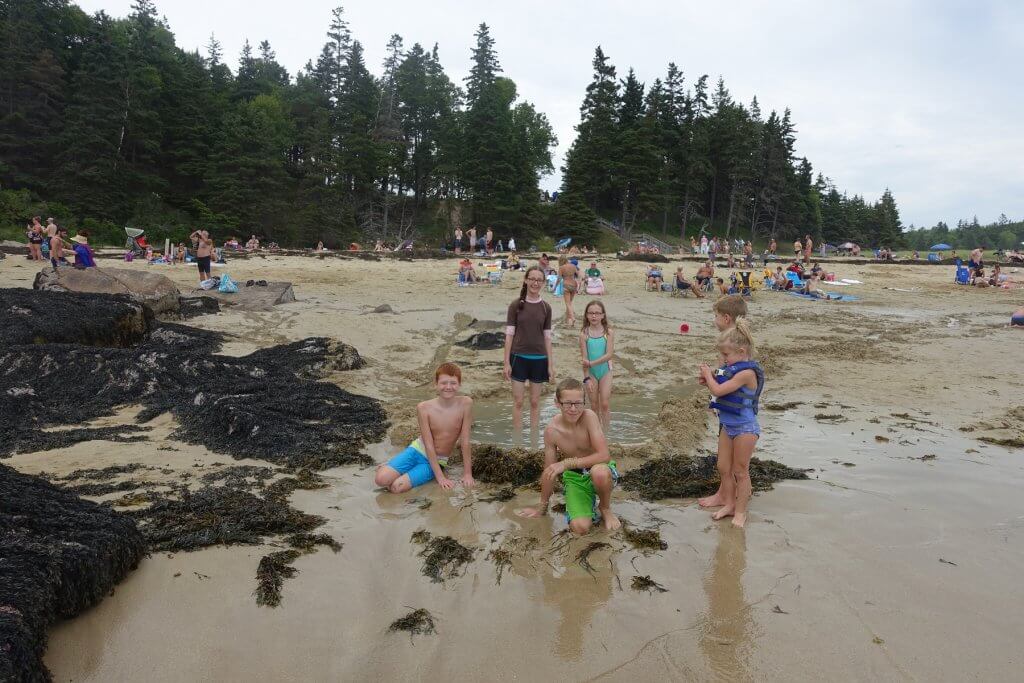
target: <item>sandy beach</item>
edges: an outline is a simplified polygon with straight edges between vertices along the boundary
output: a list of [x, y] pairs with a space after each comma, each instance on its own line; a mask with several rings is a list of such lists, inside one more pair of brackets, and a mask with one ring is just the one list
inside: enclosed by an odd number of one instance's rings
[[[154, 552], [97, 607], [52, 629], [45, 662], [57, 681], [326, 680], [548, 680], [911, 680], [1016, 679], [1022, 666], [1017, 642], [1024, 620], [1014, 598], [1024, 566], [1024, 450], [990, 442], [1024, 439], [1024, 333], [1006, 327], [1024, 292], [955, 287], [952, 267], [863, 264], [825, 266], [862, 284], [832, 290], [859, 297], [855, 302], [808, 301], [780, 293], [756, 292], [749, 316], [767, 375], [757, 456], [810, 470], [806, 481], [784, 481], [753, 498], [746, 530], [715, 522], [691, 498], [650, 502], [616, 489], [613, 507], [632, 526], [659, 530], [668, 549], [644, 554], [614, 532], [569, 540], [561, 514], [534, 521], [516, 517], [515, 509], [537, 502], [537, 492], [521, 487], [510, 501], [488, 501], [496, 486], [444, 492], [434, 483], [398, 496], [373, 489], [373, 467], [345, 466], [321, 472], [330, 486], [291, 494], [292, 506], [328, 520], [320, 529], [344, 544], [337, 554], [326, 549], [298, 558], [278, 608], [258, 607], [253, 597], [257, 564], [279, 545], [218, 547], [194, 552]], [[433, 368], [447, 360], [463, 366], [463, 391], [475, 400], [474, 442], [510, 445], [509, 390], [501, 375], [502, 350], [479, 351], [455, 345], [477, 331], [502, 327], [507, 306], [518, 294], [522, 275], [507, 271], [500, 285], [455, 286], [456, 260], [380, 261], [269, 255], [230, 262], [214, 274], [293, 283], [297, 301], [260, 313], [230, 309], [186, 323], [230, 335], [220, 354], [237, 355], [309, 337], [331, 337], [356, 347], [368, 364], [327, 378], [344, 389], [382, 400], [391, 422], [388, 438], [366, 450], [377, 463], [400, 451], [416, 433], [415, 403], [433, 394]], [[644, 291], [644, 263], [597, 259], [610, 290], [603, 298], [617, 335], [610, 443], [624, 472], [656, 454], [714, 449], [717, 425], [695, 380], [698, 362], [715, 362], [711, 301]], [[142, 443], [92, 441], [3, 460], [20, 471], [60, 476], [77, 469], [141, 462], [154, 482], [196, 483], [181, 475], [264, 460], [239, 460], [173, 439], [174, 419], [165, 414], [151, 422]], [[421, 545], [409, 541], [417, 530], [453, 537], [473, 551], [472, 560], [440, 584], [422, 574]], [[560, 327], [562, 302], [545, 293], [556, 313], [555, 351], [558, 379], [581, 374], [576, 330]], [[428, 609], [437, 621], [433, 636], [388, 632], [390, 623], [416, 608]], [[37, 269], [19, 256], [0, 261], [0, 287], [30, 287]], [[103, 261], [99, 265], [158, 270], [187, 292], [197, 284], [195, 268]], [[89, 426], [132, 424], [136, 406]], [[637, 576], [648, 576], [666, 591], [634, 591]], [[497, 562], [495, 550], [513, 550], [509, 567]], [[604, 543], [582, 563], [577, 556], [594, 542]], [[544, 392], [545, 415], [552, 414], [552, 393]]]

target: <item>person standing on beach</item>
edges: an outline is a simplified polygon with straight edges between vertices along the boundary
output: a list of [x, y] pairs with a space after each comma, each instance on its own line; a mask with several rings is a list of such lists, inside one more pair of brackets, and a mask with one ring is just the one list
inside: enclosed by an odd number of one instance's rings
[[614, 353], [614, 334], [608, 321], [604, 304], [600, 301], [594, 300], [587, 304], [584, 313], [584, 321], [579, 340], [584, 376], [583, 383], [590, 397], [591, 406], [600, 419], [603, 430], [608, 431], [610, 424], [610, 400], [612, 388], [612, 371], [611, 360]]
[[27, 235], [29, 246], [29, 253], [32, 260], [37, 261], [43, 261], [41, 246], [45, 238], [43, 228], [39, 221], [39, 217], [37, 216], [32, 218], [32, 221], [28, 228]]
[[562, 281], [563, 291], [563, 296], [566, 308], [565, 318], [568, 326], [573, 328], [576, 320], [573, 308], [573, 301], [578, 289], [579, 279], [579, 274], [577, 266], [568, 259], [567, 255], [561, 254], [559, 257], [559, 268], [558, 273], [559, 277]]
[[475, 226], [471, 226], [468, 231], [469, 245], [469, 249], [471, 253], [476, 251], [477, 247], [477, 231]]
[[191, 237], [196, 245], [196, 259], [199, 276], [199, 281], [203, 282], [211, 277], [211, 259], [213, 252], [213, 241], [207, 231], [201, 229], [193, 232]]
[[813, 243], [810, 235], [806, 235], [804, 241], [804, 262], [805, 266], [807, 266], [811, 257], [813, 249]]
[[378, 467], [375, 476], [375, 484], [394, 493], [402, 493], [435, 479], [443, 490], [450, 490], [457, 484], [444, 473], [449, 454], [459, 445], [463, 466], [462, 484], [468, 488], [475, 484], [472, 474], [472, 459], [470, 437], [472, 422], [472, 398], [458, 394], [462, 376], [460, 367], [453, 363], [444, 363], [435, 370], [435, 386], [437, 397], [417, 404], [417, 413], [420, 435], [405, 450]]
[[485, 234], [485, 251], [488, 256], [493, 255], [493, 231], [491, 227], [488, 227]]
[[515, 252], [516, 250], [516, 245], [515, 238], [513, 237], [509, 237], [507, 247], [510, 252]]
[[776, 255], [777, 247], [777, 243], [774, 237], [770, 241], [768, 248], [768, 253], [773, 256]]
[[52, 239], [54, 237], [58, 234], [58, 227], [53, 217], [48, 217], [45, 231], [48, 239]]
[[454, 250], [456, 254], [461, 254], [462, 248], [463, 232], [461, 227], [456, 227], [454, 233]]
[[64, 251], [65, 244], [63, 240], [67, 235], [67, 229], [62, 227], [57, 230], [55, 235], [51, 238], [49, 247], [50, 251], [50, 258], [51, 264], [56, 272], [58, 265], [67, 265], [68, 263]]
[[522, 411], [527, 381], [530, 385], [530, 413], [532, 430], [539, 430], [539, 403], [542, 385], [554, 376], [554, 358], [552, 340], [552, 310], [550, 305], [542, 299], [541, 293], [545, 283], [545, 275], [537, 265], [526, 270], [519, 297], [509, 305], [507, 312], [504, 352], [504, 379], [511, 382], [513, 401], [513, 438], [520, 439], [522, 430]]
[[545, 468], [541, 475], [541, 498], [539, 507], [519, 510], [517, 515], [533, 519], [546, 515], [556, 478], [561, 477], [565, 496], [566, 514], [571, 532], [579, 536], [588, 533], [595, 522], [600, 519], [605, 530], [612, 531], [621, 527], [621, 522], [610, 508], [612, 489], [618, 478], [615, 462], [611, 459], [598, 416], [585, 407], [583, 385], [574, 378], [565, 378], [557, 387], [554, 399], [561, 412], [546, 427], [544, 435]]
[[708, 239], [706, 235], [702, 235], [700, 242], [700, 251], [701, 255], [706, 255], [708, 252]]

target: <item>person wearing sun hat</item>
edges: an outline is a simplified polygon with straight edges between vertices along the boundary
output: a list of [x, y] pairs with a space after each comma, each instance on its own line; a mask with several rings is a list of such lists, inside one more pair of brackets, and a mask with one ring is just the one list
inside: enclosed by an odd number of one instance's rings
[[88, 244], [88, 233], [85, 231], [79, 231], [75, 236], [70, 240], [75, 243], [73, 249], [75, 253], [75, 267], [80, 268], [96, 267], [93, 251]]

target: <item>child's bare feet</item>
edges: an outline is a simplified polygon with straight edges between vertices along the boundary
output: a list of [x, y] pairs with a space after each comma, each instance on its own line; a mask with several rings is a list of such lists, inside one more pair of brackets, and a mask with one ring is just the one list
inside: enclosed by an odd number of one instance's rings
[[521, 517], [528, 518], [536, 518], [543, 517], [546, 513], [546, 509], [542, 510], [541, 508], [528, 507], [517, 510], [516, 514]]
[[698, 501], [699, 506], [704, 507], [718, 507], [724, 505], [725, 503], [724, 499], [720, 493], [713, 494], [715, 495], [700, 498]]
[[599, 509], [602, 520], [602, 524], [605, 530], [612, 531], [619, 529], [621, 527], [621, 523], [617, 516], [609, 509]]
[[723, 507], [717, 511], [712, 514], [712, 519], [717, 521], [725, 518], [734, 515], [734, 507], [731, 505]]
[[747, 513], [738, 513], [733, 516], [732, 525], [738, 528], [744, 528], [747, 517]]

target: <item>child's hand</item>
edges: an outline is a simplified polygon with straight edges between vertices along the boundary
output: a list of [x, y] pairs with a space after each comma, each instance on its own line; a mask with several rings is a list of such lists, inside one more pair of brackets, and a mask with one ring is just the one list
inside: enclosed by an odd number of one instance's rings
[[472, 488], [476, 483], [472, 475], [467, 473], [463, 475], [462, 480], [461, 480], [464, 487], [468, 488]]
[[583, 360], [582, 363], [584, 369], [590, 369], [592, 365], [590, 361], [588, 360]]
[[503, 374], [505, 381], [511, 381], [511, 374], [512, 370], [510, 362], [505, 362], [504, 367]]
[[452, 490], [456, 486], [456, 482], [444, 476], [438, 478], [438, 483], [442, 489], [447, 490]]
[[542, 479], [546, 477], [553, 482], [555, 478], [561, 475], [565, 470], [565, 463], [560, 461], [547, 466], [542, 474]]

